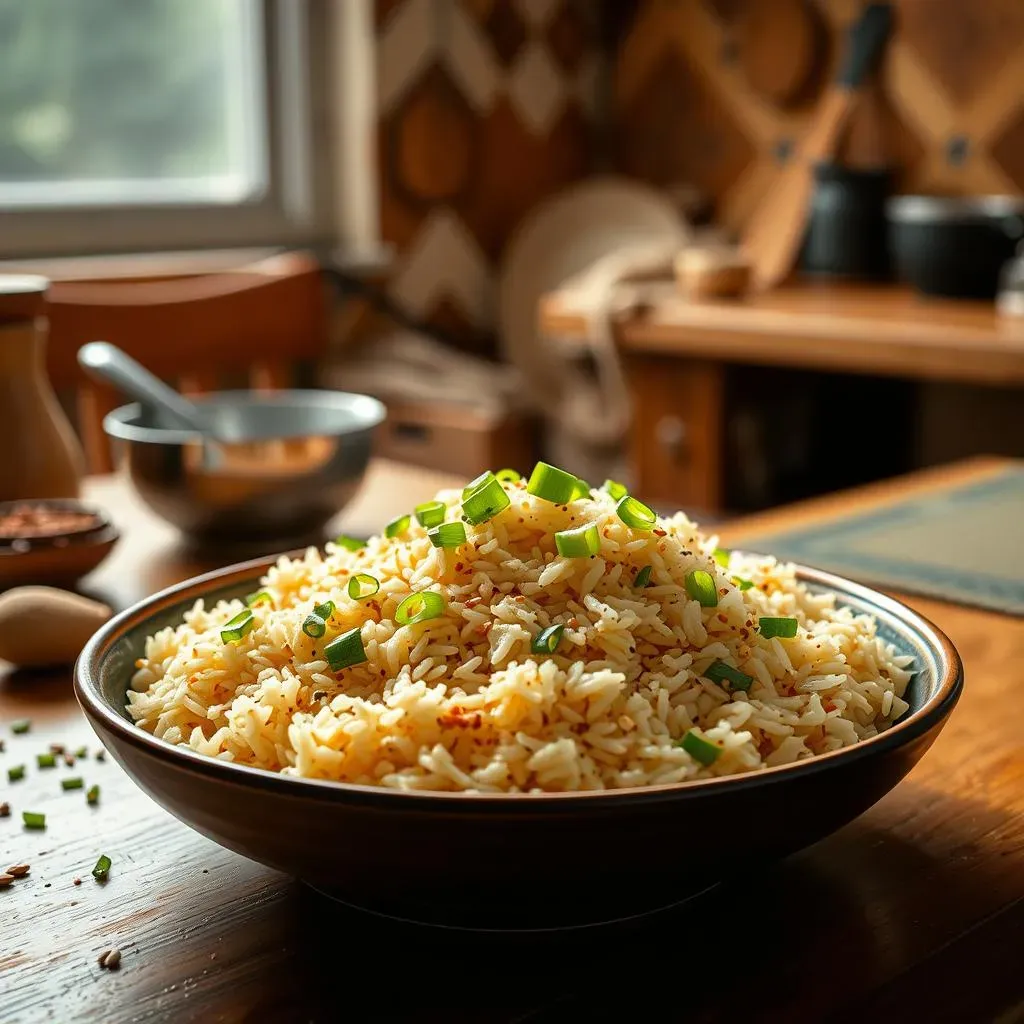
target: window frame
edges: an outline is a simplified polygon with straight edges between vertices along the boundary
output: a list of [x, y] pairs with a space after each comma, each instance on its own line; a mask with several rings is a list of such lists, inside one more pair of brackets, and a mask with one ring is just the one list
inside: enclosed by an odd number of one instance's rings
[[351, 18], [336, 19], [335, 4], [316, 0], [258, 0], [265, 65], [267, 187], [259, 196], [235, 202], [160, 201], [121, 205], [114, 204], [48, 205], [0, 208], [0, 259], [13, 260], [144, 251], [172, 251], [263, 246], [328, 245], [336, 236], [331, 183], [332, 146], [319, 143], [333, 135], [328, 99], [338, 83], [333, 81], [331, 51], [336, 40], [332, 22], [340, 19], [351, 33]]

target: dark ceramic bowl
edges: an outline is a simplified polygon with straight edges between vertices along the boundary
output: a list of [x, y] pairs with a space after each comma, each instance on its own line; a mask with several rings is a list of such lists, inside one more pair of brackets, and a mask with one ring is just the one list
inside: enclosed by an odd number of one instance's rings
[[490, 795], [400, 791], [287, 777], [213, 759], [161, 741], [132, 725], [124, 708], [126, 688], [147, 634], [176, 623], [197, 598], [229, 598], [247, 593], [273, 560], [263, 559], [210, 574], [166, 590], [112, 619], [86, 645], [75, 668], [75, 691], [92, 725], [118, 762], [151, 797], [191, 827], [229, 849], [294, 875], [344, 901], [396, 917], [467, 927], [543, 928], [618, 920], [664, 907], [704, 889], [738, 866], [748, 871], [823, 838], [869, 808], [903, 778], [933, 742], [962, 692], [961, 661], [949, 640], [929, 622], [895, 600], [835, 576], [804, 568], [799, 575], [815, 589], [836, 591], [843, 603], [876, 616], [881, 634], [916, 659], [916, 673], [908, 692], [911, 709], [890, 731], [857, 745], [796, 764], [744, 775], [684, 784], [604, 792]]

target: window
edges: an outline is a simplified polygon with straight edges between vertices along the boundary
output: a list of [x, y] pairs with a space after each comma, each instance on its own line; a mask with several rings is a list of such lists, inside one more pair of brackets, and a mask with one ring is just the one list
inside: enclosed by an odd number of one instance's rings
[[331, 235], [325, 164], [328, 146], [312, 147], [327, 88], [319, 72], [325, 65], [320, 25], [328, 5], [308, 0], [0, 0], [0, 255], [7, 257], [314, 241]]

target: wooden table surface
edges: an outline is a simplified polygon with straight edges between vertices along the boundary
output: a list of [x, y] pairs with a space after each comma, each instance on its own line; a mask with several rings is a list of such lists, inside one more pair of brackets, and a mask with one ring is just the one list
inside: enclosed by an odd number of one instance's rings
[[[469, 935], [392, 924], [336, 908], [287, 877], [217, 847], [158, 808], [111, 762], [94, 759], [98, 744], [74, 702], [69, 670], [28, 673], [0, 669], [0, 781], [11, 764], [28, 764], [24, 781], [0, 785], [13, 813], [0, 821], [0, 865], [30, 863], [31, 872], [0, 893], [0, 1022], [285, 1022], [341, 1020], [504, 1021], [638, 1020], [668, 1009], [672, 1021], [1024, 1021], [1024, 741], [1024, 621], [914, 597], [912, 604], [949, 633], [966, 663], [966, 691], [947, 728], [910, 777], [867, 813], [822, 843], [776, 864], [756, 865], [689, 904], [620, 933], [566, 933], [527, 938]], [[140, 507], [118, 480], [91, 481], [88, 495], [108, 507], [125, 533], [119, 548], [84, 588], [121, 605], [206, 567], [203, 559], [180, 548], [175, 534]], [[369, 531], [447, 481], [442, 477], [378, 463], [343, 523], [350, 532]], [[936, 484], [933, 474], [737, 522], [721, 533], [729, 544], [762, 527], [810, 520]], [[71, 768], [36, 769], [35, 756], [53, 743], [89, 747], [90, 757]], [[101, 786], [100, 804], [88, 808], [82, 791], [61, 792], [59, 779], [76, 775]], [[20, 818], [25, 808], [47, 813], [46, 831], [26, 832]], [[123, 952], [119, 971], [100, 970], [95, 958], [111, 946]], [[114, 860], [108, 882], [100, 885], [89, 873], [102, 852]], [[9, 723], [26, 716], [33, 721], [29, 734], [12, 736]], [[980, 462], [954, 471], [968, 477], [992, 471]], [[637, 856], [659, 856], [671, 871], [671, 851], [637, 850]], [[629, 884], [629, 864], [624, 864], [614, 884]], [[572, 872], [552, 850], [552, 869]]]
[[[804, 280], [766, 293], [733, 300], [689, 301], [670, 280], [644, 286], [645, 308], [624, 317], [617, 333], [623, 350], [726, 362], [787, 366], [833, 371], [1007, 385], [1024, 383], [1024, 318], [1000, 316], [992, 303], [923, 297], [898, 286], [845, 285]], [[586, 334], [587, 320], [568, 292], [554, 292], [542, 298], [538, 315], [542, 332], [570, 344]]]

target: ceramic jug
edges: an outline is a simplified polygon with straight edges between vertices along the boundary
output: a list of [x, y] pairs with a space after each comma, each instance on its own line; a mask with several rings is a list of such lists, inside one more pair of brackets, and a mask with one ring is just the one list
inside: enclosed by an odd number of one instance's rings
[[0, 501], [39, 498], [77, 497], [84, 470], [84, 458], [76, 437], [54, 394], [46, 373], [45, 350], [47, 336], [46, 303], [47, 279], [33, 276], [0, 275]]

